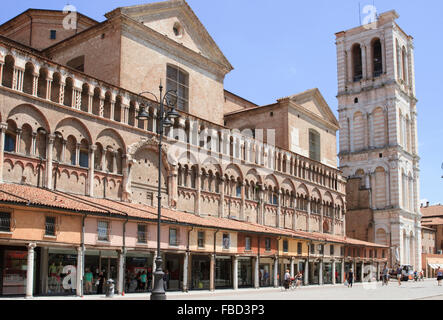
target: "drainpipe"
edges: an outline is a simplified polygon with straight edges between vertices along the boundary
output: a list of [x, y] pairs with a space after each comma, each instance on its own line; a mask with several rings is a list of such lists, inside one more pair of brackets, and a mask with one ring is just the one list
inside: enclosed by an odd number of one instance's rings
[[279, 277], [280, 271], [279, 269], [280, 265], [278, 260], [279, 254], [279, 243], [282, 238], [281, 235], [277, 240], [277, 253], [275, 257], [275, 259], [277, 262], [278, 263], [274, 264], [274, 269], [276, 264], [277, 268], [277, 270], [274, 270], [274, 281], [277, 280], [277, 285], [275, 282], [274, 284], [274, 288], [275, 287], [279, 286], [278, 280], [282, 280]]
[[190, 246], [190, 233], [194, 230], [194, 226], [192, 226], [192, 228], [188, 230], [187, 241], [187, 246], [185, 256], [187, 264], [184, 263], [186, 270], [184, 270], [186, 275], [186, 279], [184, 279], [184, 285], [183, 285], [185, 294], [186, 293], [188, 293], [188, 287], [189, 279], [188, 281], [189, 265]]
[[82, 226], [81, 239], [82, 257], [82, 261], [81, 280], [81, 289], [80, 296], [83, 297], [84, 295], [84, 288], [83, 284], [85, 265], [85, 220], [88, 214], [86, 213], [84, 213], [82, 220]]
[[[122, 212], [122, 213], [126, 215], [126, 219], [124, 223], [123, 224], [123, 243], [122, 250], [120, 258], [121, 259], [120, 263], [123, 267], [123, 274], [120, 274], [120, 265], [119, 268], [119, 285], [118, 290], [119, 294], [124, 294], [124, 280], [125, 282], [124, 275], [124, 270], [126, 255], [126, 240], [125, 242], [126, 236], [126, 226], [129, 220], [129, 214]], [[120, 284], [122, 284], [121, 286], [120, 288]]]
[[210, 290], [213, 291], [215, 290], [215, 273], [216, 255], [216, 236], [220, 229], [216, 229], [218, 230], [214, 233], [214, 250], [213, 257], [211, 257], [211, 262], [214, 258], [213, 263], [210, 264], [210, 280], [213, 280], [211, 281], [210, 282]]

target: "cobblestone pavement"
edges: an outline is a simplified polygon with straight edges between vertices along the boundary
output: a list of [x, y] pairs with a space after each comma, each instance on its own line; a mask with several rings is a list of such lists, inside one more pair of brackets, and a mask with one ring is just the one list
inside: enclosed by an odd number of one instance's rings
[[[443, 300], [443, 286], [439, 287], [436, 280], [427, 280], [423, 282], [404, 282], [399, 287], [397, 282], [392, 281], [388, 286], [382, 286], [381, 283], [373, 284], [357, 284], [352, 288], [348, 288], [343, 285], [329, 286], [315, 286], [303, 287], [293, 291], [286, 291], [281, 288], [254, 289], [226, 290], [219, 290], [215, 292], [203, 291], [195, 291], [188, 293], [183, 293], [175, 292], [167, 293], [167, 300], [243, 300], [252, 301], [257, 300], [261, 301], [274, 300], [384, 300]], [[36, 297], [31, 300], [142, 300], [149, 300], [150, 294], [127, 294], [124, 296], [115, 296], [111, 299], [104, 296], [66, 297]], [[24, 298], [0, 298], [0, 300], [24, 300]]]

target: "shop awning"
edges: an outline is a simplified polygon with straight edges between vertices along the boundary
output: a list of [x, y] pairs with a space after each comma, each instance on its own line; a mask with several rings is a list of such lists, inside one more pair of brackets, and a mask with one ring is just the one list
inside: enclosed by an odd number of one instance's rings
[[440, 268], [440, 265], [436, 264], [428, 264], [429, 266], [430, 267], [435, 270]]

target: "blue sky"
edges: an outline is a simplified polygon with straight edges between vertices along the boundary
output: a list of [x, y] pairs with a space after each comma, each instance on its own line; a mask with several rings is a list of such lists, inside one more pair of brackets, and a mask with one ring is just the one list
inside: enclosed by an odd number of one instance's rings
[[[438, 34], [443, 30], [443, 0], [406, 1], [402, 0], [312, 0], [308, 1], [294, 0], [188, 0], [189, 4], [200, 19], [235, 69], [226, 77], [225, 88], [260, 105], [271, 103], [277, 99], [315, 87], [319, 88], [332, 109], [337, 114], [337, 89], [335, 33], [359, 25], [359, 1], [362, 7], [374, 4], [379, 13], [395, 9], [400, 15], [398, 22], [401, 27], [415, 38], [416, 84], [418, 101], [418, 123], [420, 163], [421, 169], [421, 199], [427, 199], [432, 203], [443, 203], [442, 184], [443, 138], [443, 106], [437, 96], [443, 88], [443, 66], [442, 62], [443, 42]], [[131, 0], [108, 1], [100, 0], [70, 0], [69, 4], [74, 5], [78, 11], [99, 21], [104, 21], [104, 14], [117, 7], [145, 3], [155, 1]], [[29, 8], [62, 10], [68, 2], [51, 0], [22, 0], [3, 3], [0, 13], [0, 24]]]

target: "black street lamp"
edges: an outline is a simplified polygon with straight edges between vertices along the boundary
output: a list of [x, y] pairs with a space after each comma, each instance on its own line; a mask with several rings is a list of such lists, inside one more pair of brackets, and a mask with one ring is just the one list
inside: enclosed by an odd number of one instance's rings
[[[140, 97], [145, 94], [149, 94], [153, 96], [159, 105], [159, 111], [157, 117], [157, 134], [159, 135], [158, 156], [158, 204], [157, 236], [157, 256], [155, 261], [156, 267], [154, 275], [154, 288], [151, 294], [151, 300], [166, 300], [166, 295], [163, 280], [164, 274], [162, 268], [163, 261], [161, 257], [160, 248], [161, 203], [162, 203], [161, 188], [161, 167], [162, 161], [161, 157], [164, 128], [169, 128], [173, 126], [173, 120], [179, 118], [180, 116], [174, 107], [177, 101], [176, 91], [173, 90], [167, 91], [163, 97], [163, 87], [161, 82], [159, 87], [160, 93], [160, 100], [157, 96], [150, 92], [143, 92], [138, 95]], [[142, 103], [140, 106], [138, 115], [136, 118], [142, 121], [149, 119], [149, 115], [146, 111], [146, 106]], [[165, 103], [171, 110], [166, 113], [165, 114], [164, 105]]]

